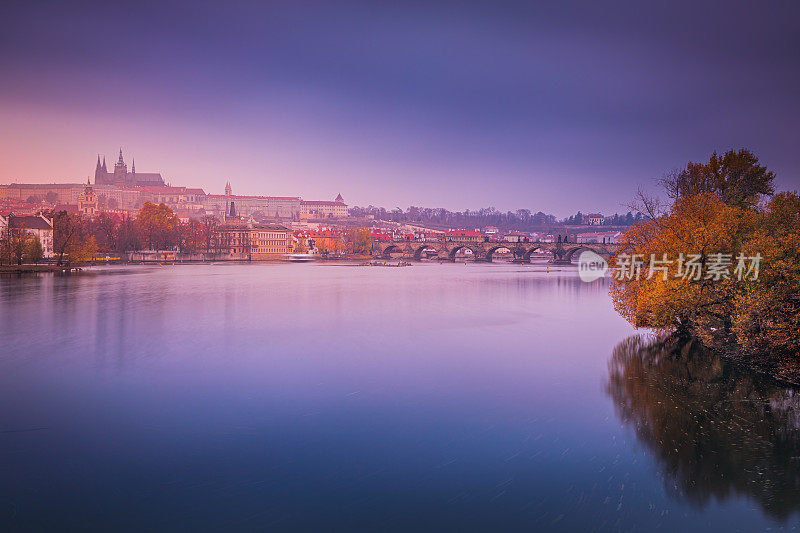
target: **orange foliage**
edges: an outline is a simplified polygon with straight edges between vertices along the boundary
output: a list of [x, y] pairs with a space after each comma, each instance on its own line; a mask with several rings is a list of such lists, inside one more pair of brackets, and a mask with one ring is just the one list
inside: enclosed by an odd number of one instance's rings
[[[783, 193], [759, 208], [728, 206], [714, 193], [680, 197], [664, 216], [636, 225], [623, 238], [617, 256], [640, 254], [642, 261], [640, 279], [614, 279], [610, 288], [616, 310], [635, 326], [652, 328], [661, 332], [677, 332], [698, 338], [707, 346], [754, 356], [772, 352], [797, 355], [800, 350], [800, 212], [800, 198], [795, 193]], [[735, 267], [737, 255], [762, 256], [758, 279], [739, 278], [732, 273], [728, 279], [708, 279], [709, 254], [731, 254]], [[679, 276], [677, 262], [672, 264], [666, 279], [661, 271], [650, 271], [650, 255], [676, 260], [680, 255], [699, 254], [703, 275], [698, 278]]]

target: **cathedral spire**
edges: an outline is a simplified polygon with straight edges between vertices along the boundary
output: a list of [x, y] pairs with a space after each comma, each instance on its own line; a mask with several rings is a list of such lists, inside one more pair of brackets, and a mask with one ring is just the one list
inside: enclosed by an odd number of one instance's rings
[[101, 170], [101, 167], [100, 156], [98, 153], [97, 160], [96, 170]]
[[132, 162], [131, 173], [134, 174], [135, 174], [135, 158], [132, 158]]
[[118, 162], [119, 164], [123, 164], [124, 163], [123, 158], [122, 150], [120, 147], [119, 153], [119, 157]]
[[105, 156], [103, 156], [102, 169], [103, 172], [107, 172], [107, 169]]

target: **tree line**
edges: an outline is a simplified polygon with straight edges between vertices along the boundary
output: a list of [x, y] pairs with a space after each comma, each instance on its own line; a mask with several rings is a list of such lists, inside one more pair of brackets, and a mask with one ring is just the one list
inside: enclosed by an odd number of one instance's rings
[[[492, 207], [454, 212], [443, 208], [430, 208], [411, 206], [404, 211], [398, 208], [391, 210], [371, 205], [367, 207], [352, 207], [349, 211], [351, 216], [359, 218], [371, 216], [378, 220], [402, 223], [415, 223], [446, 228], [479, 228], [487, 226], [495, 226], [502, 230], [535, 231], [562, 225], [582, 225], [584, 216], [580, 211], [575, 215], [562, 219], [540, 211], [535, 213], [527, 209], [503, 212]], [[615, 214], [605, 218], [604, 225], [630, 226], [640, 221], [645, 217], [641, 212], [625, 214]]]
[[[170, 207], [165, 205], [146, 202], [136, 215], [102, 212], [92, 218], [64, 211], [53, 211], [42, 213], [53, 220], [53, 249], [55, 261], [59, 264], [90, 261], [99, 253], [120, 253], [144, 249], [176, 250], [183, 253], [193, 253], [215, 251], [220, 244], [215, 240], [216, 230], [220, 223], [214, 215], [208, 215], [182, 223]], [[7, 230], [0, 240], [0, 260], [4, 263], [34, 263], [42, 259], [41, 244], [36, 236], [20, 231]]]
[[[631, 210], [624, 214], [617, 213], [609, 216], [605, 216], [602, 225], [611, 226], [632, 226], [646, 218], [642, 213], [638, 211], [634, 214]], [[584, 225], [586, 216], [586, 215], [579, 211], [574, 215], [568, 217], [562, 221], [566, 225]]]

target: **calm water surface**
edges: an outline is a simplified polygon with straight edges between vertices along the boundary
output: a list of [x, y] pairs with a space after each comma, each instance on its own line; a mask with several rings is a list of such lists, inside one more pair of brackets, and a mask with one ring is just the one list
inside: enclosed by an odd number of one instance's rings
[[584, 285], [573, 270], [545, 273], [544, 265], [418, 264], [407, 269], [325, 265], [222, 265], [123, 268], [79, 276], [0, 279], [0, 530], [370, 530], [737, 531], [797, 529], [800, 512], [800, 404], [798, 394], [714, 360], [670, 357], [640, 338], [614, 311], [603, 280]]

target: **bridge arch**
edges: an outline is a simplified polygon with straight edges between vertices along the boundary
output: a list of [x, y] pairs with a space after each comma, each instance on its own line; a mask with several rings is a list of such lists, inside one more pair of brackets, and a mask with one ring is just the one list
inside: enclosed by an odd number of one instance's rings
[[493, 259], [493, 255], [497, 250], [502, 249], [506, 249], [514, 253], [515, 258], [517, 255], [517, 247], [512, 245], [514, 243], [498, 243], [487, 248], [485, 254], [485, 258], [487, 262], [491, 262]]
[[427, 250], [432, 250], [438, 254], [440, 251], [439, 247], [438, 247], [432, 243], [424, 243], [414, 249], [414, 260], [422, 260], [423, 253]]
[[383, 249], [380, 255], [384, 258], [390, 258], [390, 254], [393, 252], [401, 252], [403, 251], [401, 247], [399, 245], [395, 244], [390, 244], [384, 248]]
[[477, 259], [481, 257], [482, 253], [482, 247], [478, 245], [471, 243], [459, 243], [454, 246], [450, 249], [448, 254], [450, 260], [455, 261], [456, 256], [459, 251], [465, 248], [471, 250], [474, 258]]
[[608, 254], [607, 250], [603, 247], [591, 246], [584, 246], [578, 245], [578, 246], [571, 248], [565, 252], [564, 259], [565, 261], [572, 262], [573, 256], [585, 250], [591, 251], [595, 253], [608, 259]]
[[544, 248], [536, 245], [530, 247], [527, 251], [523, 251], [523, 256], [526, 263], [529, 263], [531, 259], [531, 255], [541, 250], [548, 251]]

